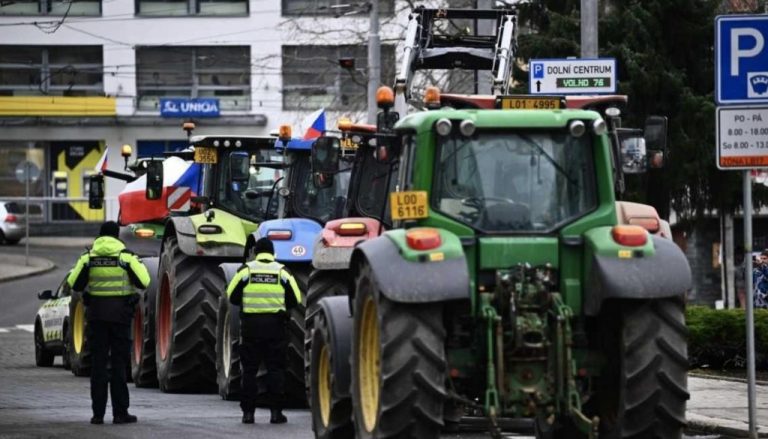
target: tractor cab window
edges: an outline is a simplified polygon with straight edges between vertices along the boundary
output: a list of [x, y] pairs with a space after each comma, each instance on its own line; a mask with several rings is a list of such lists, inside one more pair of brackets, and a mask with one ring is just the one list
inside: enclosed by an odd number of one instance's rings
[[[380, 161], [376, 159], [374, 150], [371, 148], [370, 153], [366, 153], [362, 159], [360, 185], [356, 196], [357, 210], [367, 217], [375, 218], [379, 218], [388, 224], [390, 216], [389, 214], [388, 193], [393, 192], [397, 182], [397, 167], [389, 163]], [[383, 206], [386, 205], [386, 209], [382, 211]], [[386, 184], [389, 178], [389, 185]]]
[[322, 223], [341, 217], [344, 211], [351, 170], [346, 162], [340, 161], [341, 170], [333, 175], [333, 181], [330, 186], [320, 188], [315, 185], [312, 179], [310, 160], [309, 155], [300, 157], [294, 164], [292, 172], [296, 173], [292, 198], [293, 202], [293, 208], [300, 217], [314, 219]]
[[276, 191], [282, 183], [282, 176], [286, 174], [284, 170], [258, 165], [262, 163], [272, 163], [279, 164], [283, 162], [282, 155], [273, 150], [261, 149], [263, 150], [233, 150], [222, 154], [219, 174], [218, 195], [218, 200], [222, 207], [238, 215], [257, 221], [276, 216], [278, 203]]
[[432, 202], [433, 208], [478, 230], [490, 232], [548, 232], [594, 209], [597, 204], [596, 188], [593, 164], [592, 138], [588, 135], [576, 138], [564, 131], [479, 132], [473, 139], [457, 135], [440, 139]]

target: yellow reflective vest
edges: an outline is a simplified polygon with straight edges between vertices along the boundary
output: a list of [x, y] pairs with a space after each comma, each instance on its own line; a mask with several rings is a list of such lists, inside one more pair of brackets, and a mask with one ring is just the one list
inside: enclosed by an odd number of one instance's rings
[[78, 278], [84, 269], [88, 269], [87, 291], [91, 296], [102, 297], [128, 296], [134, 293], [134, 288], [129, 277], [127, 270], [131, 270], [140, 284], [140, 288], [145, 288], [149, 285], [150, 279], [149, 274], [146, 268], [136, 255], [126, 251], [124, 244], [116, 238], [103, 236], [96, 239], [91, 250], [81, 255], [67, 279], [69, 286], [73, 287]]
[[285, 269], [283, 265], [275, 261], [274, 255], [267, 253], [259, 253], [254, 260], [245, 264], [230, 282], [227, 289], [227, 298], [231, 297], [237, 286], [243, 284], [242, 297], [242, 312], [246, 314], [260, 314], [275, 313], [286, 310], [285, 297], [286, 291], [285, 284], [290, 286], [297, 303], [301, 304], [301, 292], [293, 276]]

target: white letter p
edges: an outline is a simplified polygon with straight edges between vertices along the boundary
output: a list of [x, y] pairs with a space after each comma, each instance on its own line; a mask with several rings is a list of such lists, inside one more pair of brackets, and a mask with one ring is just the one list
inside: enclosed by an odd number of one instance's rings
[[[745, 58], [754, 57], [762, 51], [764, 47], [764, 37], [756, 28], [735, 28], [731, 30], [731, 76], [739, 76], [739, 62], [741, 58]], [[741, 50], [739, 44], [739, 38], [743, 36], [752, 36], [755, 40], [755, 44], [753, 48], [749, 49]]]

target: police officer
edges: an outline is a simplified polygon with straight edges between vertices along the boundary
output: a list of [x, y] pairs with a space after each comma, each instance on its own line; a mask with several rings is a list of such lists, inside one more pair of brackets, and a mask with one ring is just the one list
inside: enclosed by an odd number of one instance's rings
[[[88, 341], [92, 355], [91, 394], [93, 415], [91, 424], [102, 424], [106, 408], [108, 383], [111, 391], [113, 424], [137, 423], [137, 417], [128, 413], [129, 395], [126, 380], [126, 372], [130, 359], [131, 330], [130, 326], [138, 296], [133, 287], [145, 290], [150, 281], [148, 270], [138, 257], [126, 250], [125, 246], [119, 239], [119, 225], [113, 221], [107, 221], [101, 227], [100, 232], [91, 249], [80, 257], [68, 277], [67, 282], [74, 291], [85, 291], [83, 299], [86, 306], [87, 332]], [[106, 370], [111, 362], [111, 371]]]
[[240, 357], [242, 366], [242, 377], [243, 395], [241, 399], [241, 408], [243, 412], [242, 423], [253, 424], [257, 390], [256, 376], [262, 361], [266, 363], [269, 404], [271, 412], [270, 423], [279, 424], [288, 422], [282, 411], [285, 377], [287, 342], [286, 311], [301, 302], [301, 293], [294, 278], [283, 265], [275, 261], [273, 242], [266, 238], [260, 238], [253, 247], [255, 259], [243, 265], [227, 287], [227, 294], [230, 302], [241, 307], [240, 317], [241, 327]]

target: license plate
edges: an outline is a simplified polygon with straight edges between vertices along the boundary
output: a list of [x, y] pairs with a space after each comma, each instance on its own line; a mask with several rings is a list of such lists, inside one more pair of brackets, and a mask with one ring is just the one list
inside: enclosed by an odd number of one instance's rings
[[394, 192], [390, 194], [391, 214], [392, 220], [406, 220], [424, 218], [428, 217], [428, 212], [427, 191], [408, 191], [406, 192]]
[[565, 108], [564, 98], [555, 96], [549, 97], [521, 97], [505, 96], [500, 98], [500, 109], [533, 109], [552, 110]]
[[217, 149], [209, 147], [195, 147], [194, 154], [194, 160], [196, 163], [209, 164], [217, 164]]

